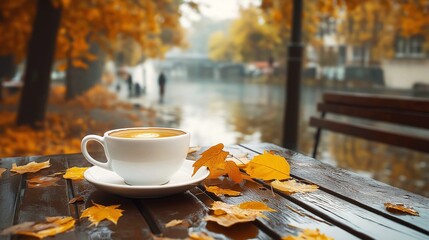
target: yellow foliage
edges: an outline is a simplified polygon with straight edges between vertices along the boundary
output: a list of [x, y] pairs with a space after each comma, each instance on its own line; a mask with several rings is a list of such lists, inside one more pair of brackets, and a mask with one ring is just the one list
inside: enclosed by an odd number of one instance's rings
[[67, 169], [65, 175], [64, 173], [63, 178], [67, 179], [76, 180], [80, 180], [84, 179], [84, 175], [83, 177], [84, 172], [89, 168], [87, 167], [74, 167]]
[[83, 211], [82, 214], [80, 218], [88, 218], [88, 219], [91, 223], [91, 225], [93, 225], [97, 226], [100, 222], [106, 219], [116, 224], [117, 224], [118, 219], [122, 216], [122, 212], [125, 211], [117, 208], [121, 205], [117, 205], [105, 206], [103, 205], [94, 203], [93, 202], [94, 206], [88, 208]]
[[224, 189], [217, 186], [205, 186], [206, 191], [213, 193], [217, 196], [227, 195], [230, 196], [238, 196], [242, 194], [238, 191], [236, 191], [229, 189]]
[[244, 202], [240, 204], [236, 205], [232, 205], [219, 201], [215, 201], [212, 205], [213, 215], [206, 216], [204, 220], [209, 221], [213, 221], [225, 227], [229, 227], [237, 223], [254, 221], [258, 217], [267, 218], [263, 213], [265, 211], [276, 211], [270, 208], [262, 202]]
[[247, 165], [245, 169], [247, 174], [249, 174], [251, 178], [256, 178], [266, 180], [281, 180], [290, 178], [290, 167], [286, 159], [280, 156], [272, 154], [268, 152], [263, 153], [265, 154], [255, 156]]
[[309, 184], [304, 184], [298, 182], [294, 179], [282, 182], [278, 180], [271, 182], [271, 186], [274, 188], [284, 192], [288, 194], [298, 193], [311, 192], [315, 191], [319, 188], [318, 187], [317, 185]]
[[14, 162], [10, 171], [13, 172], [20, 173], [18, 174], [30, 173], [34, 173], [46, 168], [50, 167], [50, 160], [46, 160], [48, 161], [38, 163], [36, 162], [31, 162], [25, 165], [21, 166], [17, 166]]

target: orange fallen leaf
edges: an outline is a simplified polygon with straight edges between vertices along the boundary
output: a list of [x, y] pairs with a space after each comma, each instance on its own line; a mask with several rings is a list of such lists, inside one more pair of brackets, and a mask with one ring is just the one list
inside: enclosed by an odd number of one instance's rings
[[211, 209], [214, 211], [212, 215], [206, 216], [204, 220], [209, 221], [213, 221], [225, 227], [231, 226], [237, 223], [254, 221], [257, 217], [261, 217], [266, 218], [266, 216], [261, 212], [268, 211], [276, 211], [270, 208], [263, 203], [259, 202], [244, 202], [240, 204], [236, 205], [232, 205], [219, 201], [215, 201], [212, 205]]
[[55, 185], [56, 182], [60, 180], [60, 178], [58, 177], [40, 176], [37, 176], [27, 180], [28, 187], [31, 188], [41, 188], [50, 186]]
[[72, 167], [67, 169], [65, 175], [64, 173], [63, 178], [68, 179], [76, 180], [80, 180], [84, 179], [84, 175], [83, 177], [84, 172], [89, 168], [87, 167]]
[[70, 199], [68, 203], [71, 204], [78, 202], [84, 202], [84, 197], [79, 195], [80, 196], [75, 197], [71, 199]]
[[224, 144], [220, 143], [216, 145], [211, 147], [207, 150], [202, 153], [200, 158], [193, 164], [194, 169], [193, 176], [198, 170], [198, 169], [204, 166], [208, 167], [209, 170], [216, 169], [218, 165], [220, 165], [224, 164], [225, 160], [229, 153], [224, 151], [223, 152]]
[[396, 204], [390, 203], [384, 203], [384, 205], [387, 211], [399, 214], [408, 214], [416, 216], [419, 216], [419, 213], [415, 210], [404, 205], [405, 204], [400, 203]]
[[192, 240], [213, 240], [215, 239], [207, 234], [208, 233], [202, 232], [194, 232], [189, 234], [189, 239]]
[[79, 218], [88, 218], [92, 225], [96, 224], [95, 225], [97, 226], [101, 221], [105, 219], [109, 220], [114, 223], [117, 224], [118, 219], [124, 214], [121, 213], [125, 210], [117, 209], [120, 205], [116, 205], [106, 206], [99, 204], [94, 203], [93, 202], [94, 206], [88, 208], [83, 211], [81, 217]]
[[32, 236], [41, 239], [50, 236], [54, 236], [58, 234], [66, 231], [73, 228], [75, 224], [75, 220], [71, 217], [66, 217], [60, 216], [62, 217], [47, 217], [45, 222], [40, 223], [30, 222], [25, 222], [8, 228], [3, 230], [0, 234], [17, 234], [21, 235]]
[[8, 169], [4, 168], [0, 168], [0, 177], [1, 177], [3, 173]]
[[250, 177], [265, 180], [281, 180], [290, 178], [290, 167], [286, 159], [280, 156], [271, 154], [272, 153], [266, 152], [264, 154], [255, 156], [247, 165], [245, 169], [246, 173], [250, 175]]
[[171, 227], [179, 225], [183, 223], [183, 220], [179, 220], [176, 219], [172, 220], [164, 225], [166, 226], [164, 227]]
[[314, 230], [310, 229], [305, 229], [297, 236], [287, 236], [282, 238], [282, 240], [334, 240], [334, 238], [332, 238], [322, 233], [321, 233], [319, 229]]
[[228, 161], [226, 162], [225, 163], [225, 171], [228, 175], [229, 178], [236, 183], [240, 183], [242, 182], [244, 178], [242, 173], [241, 172], [239, 168], [235, 163], [236, 162]]
[[310, 184], [306, 184], [298, 182], [294, 179], [290, 180], [288, 180], [282, 182], [278, 180], [271, 182], [272, 187], [288, 194], [298, 193], [311, 192], [316, 191], [319, 187], [316, 185]]
[[228, 189], [224, 189], [217, 186], [207, 186], [205, 185], [206, 192], [207, 191], [213, 193], [217, 196], [227, 195], [230, 196], [238, 196], [242, 194], [238, 191], [236, 191]]
[[36, 162], [31, 162], [27, 164], [22, 166], [17, 166], [14, 162], [12, 166], [11, 172], [15, 172], [20, 174], [29, 173], [33, 173], [37, 172], [42, 169], [50, 167], [50, 160], [46, 160], [48, 161], [38, 163]]

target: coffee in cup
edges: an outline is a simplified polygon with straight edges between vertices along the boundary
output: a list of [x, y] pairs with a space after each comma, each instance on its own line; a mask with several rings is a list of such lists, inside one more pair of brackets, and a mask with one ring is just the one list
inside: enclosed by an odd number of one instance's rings
[[[127, 128], [107, 131], [102, 137], [97, 135], [88, 135], [83, 138], [81, 144], [82, 153], [87, 160], [94, 165], [113, 171], [123, 178], [126, 183], [130, 185], [160, 185], [168, 182], [171, 176], [179, 170], [185, 159], [188, 151], [190, 139], [190, 133], [178, 129], [155, 127]], [[91, 157], [87, 150], [87, 143], [94, 140], [103, 146], [107, 158], [107, 162], [100, 162]]]

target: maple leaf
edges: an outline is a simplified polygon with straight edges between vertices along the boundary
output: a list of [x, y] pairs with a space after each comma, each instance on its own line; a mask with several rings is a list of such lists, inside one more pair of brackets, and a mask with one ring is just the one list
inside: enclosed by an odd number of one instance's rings
[[22, 166], [17, 166], [14, 162], [12, 166], [11, 172], [15, 172], [20, 174], [29, 173], [33, 173], [37, 172], [42, 169], [50, 167], [50, 160], [46, 160], [48, 161], [38, 163], [34, 162], [31, 162], [27, 164]]
[[99, 204], [93, 202], [94, 206], [88, 208], [83, 211], [82, 214], [80, 218], [84, 218], [86, 217], [91, 221], [91, 225], [95, 225], [97, 226], [101, 221], [105, 219], [109, 220], [114, 223], [117, 224], [118, 219], [122, 216], [122, 212], [125, 210], [117, 209], [120, 205], [116, 205], [106, 206]]
[[224, 189], [217, 186], [207, 186], [205, 185], [206, 192], [207, 191], [213, 193], [217, 196], [227, 195], [230, 196], [238, 196], [242, 194], [238, 191], [236, 191], [228, 189]]
[[317, 240], [334, 240], [334, 238], [329, 237], [322, 233], [321, 233], [319, 229], [314, 230], [310, 229], [305, 229], [297, 236], [287, 236], [282, 238], [282, 240], [313, 240], [311, 239]]
[[266, 216], [261, 212], [268, 211], [276, 211], [270, 208], [263, 203], [259, 202], [244, 202], [240, 204], [236, 205], [232, 205], [219, 201], [215, 201], [212, 205], [211, 209], [214, 210], [213, 215], [206, 216], [204, 220], [209, 221], [213, 221], [225, 227], [231, 226], [237, 223], [246, 222], [250, 222], [256, 220], [257, 217], [261, 217], [266, 218]]
[[41, 239], [50, 236], [54, 236], [58, 234], [66, 231], [73, 228], [75, 224], [75, 220], [71, 217], [67, 216], [67, 217], [60, 216], [62, 217], [47, 217], [45, 222], [38, 223], [32, 222], [26, 222], [19, 224], [13, 226], [3, 230], [0, 234], [16, 234], [30, 236], [35, 237]]
[[228, 175], [229, 178], [236, 183], [240, 183], [244, 180], [243, 175], [238, 167], [235, 163], [236, 162], [228, 161], [226, 162], [225, 163], [225, 171]]
[[384, 203], [385, 208], [390, 212], [396, 213], [399, 214], [407, 214], [417, 216], [419, 216], [419, 213], [415, 210], [404, 205], [405, 204], [400, 203], [396, 204], [390, 203]]
[[65, 175], [64, 173], [63, 178], [68, 179], [76, 180], [80, 180], [84, 179], [84, 175], [83, 177], [84, 172], [89, 168], [87, 167], [74, 167], [67, 169]]
[[192, 240], [213, 240], [215, 239], [207, 234], [208, 233], [202, 232], [194, 232], [189, 234], [189, 239]]
[[4, 168], [0, 168], [0, 177], [1, 177], [3, 173], [8, 169]]
[[293, 180], [284, 181], [282, 182], [278, 180], [271, 182], [272, 187], [288, 194], [310, 192], [316, 191], [319, 187], [317, 185], [309, 184], [305, 184], [297, 182], [295, 179], [291, 179]]
[[247, 165], [245, 169], [246, 173], [250, 175], [250, 177], [265, 180], [281, 180], [290, 178], [290, 167], [286, 159], [280, 156], [272, 154], [268, 152], [264, 152], [264, 154], [255, 156]]
[[76, 197], [75, 197], [71, 199], [70, 199], [68, 203], [71, 204], [78, 202], [84, 202], [84, 197], [80, 195]]
[[60, 180], [61, 179], [57, 177], [41, 176], [37, 176], [27, 180], [28, 186], [30, 188], [41, 188], [51, 186], [55, 184], [56, 182]]
[[224, 162], [229, 153], [224, 151], [223, 152], [224, 144], [220, 143], [216, 145], [211, 147], [207, 150], [202, 153], [200, 158], [193, 164], [194, 170], [192, 177], [198, 170], [198, 169], [204, 166], [208, 167], [209, 170], [214, 169], [219, 165], [225, 164], [224, 163]]

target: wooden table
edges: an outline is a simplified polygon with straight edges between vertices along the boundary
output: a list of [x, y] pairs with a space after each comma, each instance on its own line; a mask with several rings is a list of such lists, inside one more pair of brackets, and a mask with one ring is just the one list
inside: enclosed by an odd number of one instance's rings
[[[114, 195], [98, 190], [85, 180], [75, 181], [61, 179], [56, 185], [43, 188], [27, 188], [26, 175], [13, 175], [7, 170], [0, 179], [0, 230], [21, 222], [42, 220], [47, 216], [73, 216], [77, 222], [74, 230], [54, 236], [58, 239], [151, 239], [154, 235], [175, 238], [186, 238], [189, 232], [205, 232], [217, 239], [278, 239], [289, 234], [296, 235], [304, 228], [318, 229], [327, 235], [337, 239], [429, 239], [429, 199], [358, 175], [354, 173], [333, 167], [311, 158], [270, 144], [255, 144], [226, 147], [226, 150], [234, 154], [247, 153], [251, 157], [266, 150], [272, 150], [288, 159], [291, 166], [291, 175], [295, 178], [309, 181], [320, 186], [320, 190], [310, 193], [299, 193], [288, 195], [276, 191], [272, 192], [269, 186], [262, 182], [252, 182], [248, 181], [240, 186], [234, 185], [226, 180], [215, 182], [225, 187], [240, 188], [243, 196], [233, 197], [217, 197], [204, 191], [204, 186], [195, 187], [184, 193], [158, 199], [131, 199]], [[266, 213], [268, 219], [258, 218], [256, 222], [238, 224], [228, 228], [222, 227], [212, 222], [208, 223], [202, 220], [208, 214], [211, 203], [216, 200], [232, 204], [236, 204], [246, 201], [261, 201], [278, 211]], [[43, 161], [50, 159], [52, 166], [39, 172], [46, 175], [67, 169], [73, 166], [90, 166], [80, 153], [70, 155], [40, 156], [0, 159], [0, 167], [11, 169], [12, 163], [20, 165], [30, 161]], [[117, 225], [105, 220], [96, 227], [89, 227], [89, 222], [85, 219], [79, 219], [82, 210], [92, 205], [93, 202], [105, 205], [120, 204], [124, 212]], [[420, 216], [398, 215], [385, 211], [384, 202], [401, 203], [411, 206], [420, 213]], [[166, 228], [164, 224], [174, 219], [187, 219], [190, 223], [190, 227], [180, 226]], [[85, 198], [85, 203], [68, 204], [69, 199], [79, 195]], [[1, 239], [20, 239], [25, 237], [0, 236]], [[199, 152], [188, 158], [198, 157]]]

